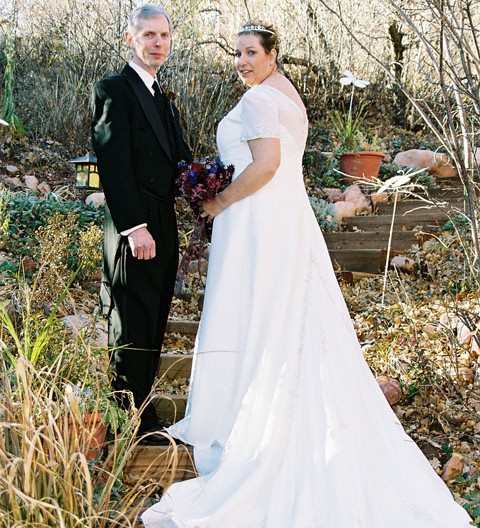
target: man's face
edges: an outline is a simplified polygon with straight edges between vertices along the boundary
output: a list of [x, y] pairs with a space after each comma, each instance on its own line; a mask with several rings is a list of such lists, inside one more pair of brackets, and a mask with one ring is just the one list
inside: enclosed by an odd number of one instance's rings
[[159, 68], [166, 60], [170, 51], [171, 41], [171, 35], [167, 19], [162, 15], [156, 15], [147, 19], [139, 19], [137, 27], [125, 33], [126, 40], [134, 55], [133, 60], [134, 62], [154, 76]]

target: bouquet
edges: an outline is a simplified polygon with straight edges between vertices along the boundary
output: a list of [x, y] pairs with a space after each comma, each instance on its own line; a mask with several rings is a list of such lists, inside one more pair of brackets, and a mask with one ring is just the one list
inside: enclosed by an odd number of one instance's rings
[[214, 159], [202, 158], [189, 164], [183, 161], [178, 163], [179, 171], [178, 178], [176, 182], [176, 195], [185, 197], [190, 204], [197, 216], [193, 231], [179, 267], [175, 289], [175, 295], [180, 295], [184, 280], [194, 253], [197, 252], [199, 265], [207, 239], [211, 238], [212, 223], [199, 216], [199, 209], [202, 202], [206, 200], [212, 200], [231, 183], [234, 170], [233, 164], [225, 167], [218, 157]]
[[232, 165], [225, 167], [217, 157], [213, 160], [206, 158], [202, 158], [198, 161], [194, 161], [190, 165], [183, 161], [179, 163], [179, 174], [177, 182], [177, 196], [185, 196], [195, 211], [196, 213], [202, 201], [214, 199], [216, 195], [226, 188], [231, 181], [234, 169]]

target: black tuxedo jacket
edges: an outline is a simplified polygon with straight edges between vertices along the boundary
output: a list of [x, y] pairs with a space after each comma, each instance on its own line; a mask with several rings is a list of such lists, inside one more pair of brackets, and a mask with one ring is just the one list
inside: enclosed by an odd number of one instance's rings
[[191, 152], [182, 137], [178, 111], [172, 102], [168, 102], [168, 111], [172, 112], [175, 138], [177, 145], [177, 157], [173, 154], [166, 124], [158, 114], [152, 95], [136, 72], [128, 64], [120, 74], [100, 80], [93, 88], [93, 103], [92, 142], [97, 157], [99, 172], [107, 203], [115, 228], [119, 233], [147, 221], [144, 193], [149, 193], [165, 201], [173, 201], [173, 185], [177, 170], [177, 162], [183, 159], [187, 161], [191, 160]]
[[[170, 233], [167, 239], [157, 237], [158, 211], [152, 203], [165, 208], [165, 204], [171, 204], [167, 209], [174, 218], [174, 182], [177, 172], [177, 164], [181, 159], [191, 161], [191, 152], [182, 137], [178, 111], [173, 104], [167, 102], [167, 110], [173, 114], [173, 132], [175, 138], [170, 138], [165, 120], [160, 116], [151, 93], [134, 70], [128, 64], [121, 73], [101, 80], [94, 86], [93, 96], [92, 142], [97, 158], [99, 173], [106, 199], [103, 270], [103, 278], [100, 296], [103, 313], [107, 316], [118, 302], [116, 291], [122, 288], [122, 261], [129, 250], [127, 240], [119, 233], [146, 222], [157, 243], [157, 258], [139, 271], [145, 284], [145, 292], [141, 295], [152, 299], [152, 306], [155, 306], [158, 287], [150, 285], [145, 269], [156, 265], [151, 282], [155, 282], [158, 274], [164, 274], [170, 264], [163, 262], [173, 251], [177, 252], [178, 243], [176, 230]], [[137, 273], [131, 259], [126, 260], [131, 263], [129, 273]], [[176, 157], [171, 147], [173, 139], [176, 141]]]

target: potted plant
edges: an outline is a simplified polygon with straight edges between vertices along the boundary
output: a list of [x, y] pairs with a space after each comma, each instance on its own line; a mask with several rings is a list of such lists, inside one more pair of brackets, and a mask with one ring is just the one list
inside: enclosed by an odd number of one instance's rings
[[371, 150], [371, 146], [362, 132], [362, 129], [366, 115], [365, 103], [354, 111], [353, 106], [355, 87], [362, 89], [369, 85], [369, 81], [357, 79], [351, 71], [345, 70], [340, 79], [342, 86], [352, 86], [349, 102], [347, 111], [344, 105], [342, 111], [336, 109], [329, 114], [334, 134], [339, 144], [340, 158], [340, 170], [345, 181], [352, 183], [371, 180], [378, 177], [380, 166], [385, 153]]
[[85, 455], [88, 460], [99, 457], [105, 441], [109, 425], [114, 431], [121, 430], [126, 420], [126, 413], [115, 403], [110, 387], [106, 385], [100, 380], [100, 385], [95, 387], [88, 387], [78, 384], [74, 386], [68, 383], [65, 386], [65, 397], [69, 414], [69, 430], [75, 437], [78, 443], [78, 447]]

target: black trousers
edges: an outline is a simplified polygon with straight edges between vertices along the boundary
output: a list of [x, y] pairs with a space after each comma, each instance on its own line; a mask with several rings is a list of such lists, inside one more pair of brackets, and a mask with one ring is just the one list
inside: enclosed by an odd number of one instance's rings
[[[112, 387], [117, 391], [131, 391], [137, 409], [141, 406], [149, 395], [158, 367], [163, 340], [172, 298], [178, 264], [178, 234], [173, 200], [167, 203], [149, 194], [145, 194], [145, 201], [148, 211], [148, 229], [156, 241], [156, 258], [149, 260], [140, 260], [132, 256], [127, 237], [118, 235], [113, 227], [107, 210], [106, 219], [104, 259], [104, 273], [109, 300], [108, 313], [108, 323], [109, 346], [112, 351], [111, 361], [114, 367], [116, 376]], [[140, 430], [146, 430], [156, 425], [157, 419], [154, 407], [150, 402], [142, 413]], [[126, 409], [129, 405], [129, 398], [124, 395], [118, 400]]]

